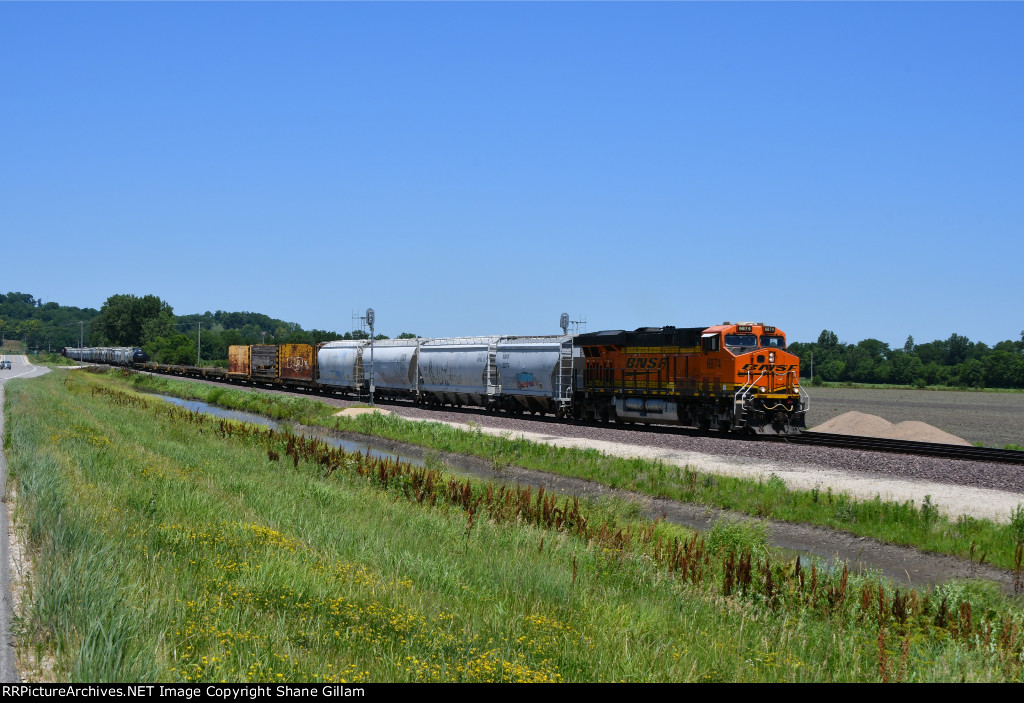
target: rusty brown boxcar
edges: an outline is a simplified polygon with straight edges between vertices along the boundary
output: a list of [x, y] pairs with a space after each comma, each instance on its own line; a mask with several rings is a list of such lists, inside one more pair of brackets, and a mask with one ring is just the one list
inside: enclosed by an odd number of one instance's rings
[[316, 354], [313, 346], [306, 344], [281, 344], [278, 349], [278, 361], [281, 379], [286, 382], [299, 382], [303, 385], [310, 384], [315, 381], [315, 374]]
[[248, 378], [250, 374], [251, 364], [251, 351], [249, 346], [245, 345], [233, 345], [229, 347], [229, 358], [228, 377], [243, 377]]

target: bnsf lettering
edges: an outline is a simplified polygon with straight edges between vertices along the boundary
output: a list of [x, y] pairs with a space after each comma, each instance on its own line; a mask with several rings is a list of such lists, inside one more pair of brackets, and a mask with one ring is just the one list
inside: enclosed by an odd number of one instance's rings
[[628, 358], [626, 361], [626, 368], [640, 370], [657, 370], [666, 367], [668, 359], [665, 357], [660, 359], [656, 358]]
[[746, 364], [740, 369], [740, 373], [771, 371], [778, 373], [780, 373], [798, 370], [798, 364], [788, 365], [776, 365], [749, 363], [751, 364]]

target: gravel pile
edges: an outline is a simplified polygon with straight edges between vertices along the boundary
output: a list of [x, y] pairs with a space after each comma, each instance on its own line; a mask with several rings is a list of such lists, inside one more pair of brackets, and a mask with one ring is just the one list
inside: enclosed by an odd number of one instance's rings
[[961, 438], [921, 421], [905, 421], [894, 424], [881, 417], [856, 411], [849, 411], [811, 429], [811, 431], [823, 433], [867, 437], [883, 438], [899, 440], [971, 446], [971, 443]]

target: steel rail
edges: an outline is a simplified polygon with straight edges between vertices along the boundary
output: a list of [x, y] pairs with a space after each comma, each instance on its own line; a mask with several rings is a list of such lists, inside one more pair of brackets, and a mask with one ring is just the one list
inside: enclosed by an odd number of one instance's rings
[[975, 461], [1024, 465], [1024, 451], [902, 440], [813, 432], [804, 432], [800, 434], [782, 437], [770, 437], [772, 440], [795, 444], [803, 444], [870, 451], [874, 451]]

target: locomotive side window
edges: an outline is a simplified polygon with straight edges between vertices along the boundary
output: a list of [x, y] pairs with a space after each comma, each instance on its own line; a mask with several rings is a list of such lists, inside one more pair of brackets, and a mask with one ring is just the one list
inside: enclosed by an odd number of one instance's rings
[[756, 348], [758, 345], [757, 340], [757, 336], [753, 334], [726, 334], [725, 339], [726, 347], [732, 351], [744, 348]]
[[784, 349], [786, 348], [785, 340], [783, 336], [767, 335], [761, 335], [761, 346], [764, 347]]
[[702, 336], [701, 343], [702, 341], [702, 350], [705, 352], [709, 352], [718, 351], [720, 347], [719, 344], [719, 336], [716, 334], [708, 334]]

